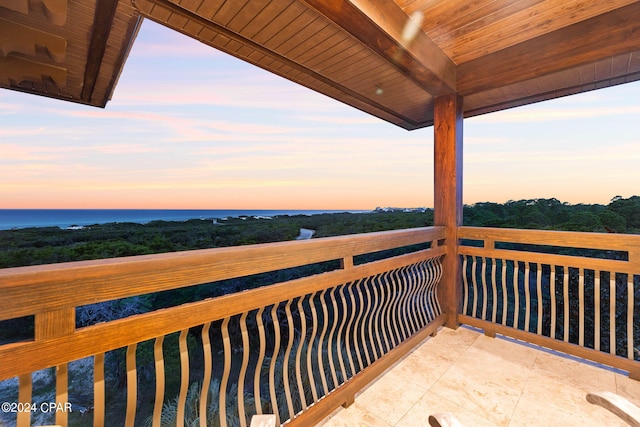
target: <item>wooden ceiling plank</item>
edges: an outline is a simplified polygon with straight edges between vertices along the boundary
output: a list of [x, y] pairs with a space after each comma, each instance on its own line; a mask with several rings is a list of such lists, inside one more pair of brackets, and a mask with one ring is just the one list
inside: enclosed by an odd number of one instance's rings
[[214, 16], [226, 0], [204, 0], [198, 9], [194, 11], [188, 8], [187, 9], [208, 20], [209, 20]]
[[167, 22], [170, 26], [181, 30], [181, 32], [184, 28], [184, 27], [191, 21], [186, 18], [182, 16], [174, 14], [171, 14], [167, 20]]
[[271, 16], [277, 16], [283, 11], [291, 5], [291, 2], [280, 1], [276, 2], [270, 2], [258, 13], [254, 16], [252, 20], [239, 30], [244, 36], [251, 39], [271, 21]]
[[200, 38], [200, 35], [204, 27], [200, 24], [189, 19], [186, 25], [184, 25], [183, 29], [185, 33], [193, 34], [197, 37], [195, 38]]
[[324, 75], [330, 76], [350, 73], [352, 69], [362, 69], [361, 64], [365, 62], [368, 57], [373, 54], [369, 51], [363, 51], [361, 46], [356, 44], [352, 46], [348, 49], [340, 53], [339, 58], [331, 58], [325, 63], [320, 64], [316, 69]]
[[179, 0], [175, 2], [180, 5], [182, 8], [190, 10], [195, 12], [196, 11], [204, 4], [202, 3], [209, 0]]
[[259, 16], [264, 9], [268, 7], [270, 3], [265, 1], [254, 1], [256, 0], [247, 2], [226, 24], [226, 27], [235, 32], [242, 33], [244, 28], [258, 16]]
[[[228, 28], [228, 25], [231, 20], [243, 11], [244, 8], [247, 4], [248, 0], [228, 0], [220, 7], [211, 20], [215, 22]], [[255, 1], [250, 2], [254, 4], [260, 3]]]
[[476, 31], [480, 31], [492, 24], [498, 24], [507, 20], [515, 14], [525, 11], [533, 6], [537, 5], [546, 0], [525, 0], [513, 2], [501, 0], [503, 1], [487, 3], [480, 7], [464, 15], [460, 16], [454, 14], [451, 21], [446, 26], [442, 25], [427, 32], [434, 42], [442, 47], [444, 43], [453, 43], [453, 41], [461, 39], [471, 33]]
[[330, 50], [346, 39], [346, 36], [333, 27], [328, 27], [326, 31], [326, 36], [320, 41], [310, 48], [303, 52], [301, 52], [297, 55], [292, 57], [292, 59], [301, 64], [305, 64], [315, 58], [326, 56]]
[[501, 86], [510, 84], [592, 62], [633, 49], [640, 49], [640, 2], [578, 23], [463, 64], [458, 67], [458, 91], [464, 96]]
[[328, 22], [320, 16], [316, 16], [314, 20], [304, 26], [302, 30], [298, 32], [296, 37], [290, 37], [283, 43], [277, 49], [279, 53], [288, 57], [289, 58], [294, 58], [317, 45], [319, 41], [323, 40], [328, 34], [323, 32], [328, 26], [331, 35], [331, 29]]
[[534, 5], [528, 9], [512, 14], [507, 18], [497, 21], [471, 32], [464, 34], [456, 34], [456, 37], [449, 39], [440, 46], [453, 58], [456, 63], [460, 64], [497, 51], [562, 28], [570, 24], [585, 20], [624, 6], [634, 2], [636, 0], [612, 0], [608, 2], [585, 2], [581, 0], [553, 0]]
[[601, 61], [596, 62], [594, 65], [595, 80], [600, 81], [598, 80], [603, 80], [609, 78], [613, 76], [613, 58], [608, 58]]
[[306, 8], [302, 13], [297, 16], [264, 43], [264, 46], [277, 52], [282, 55], [290, 48], [291, 44], [297, 44], [300, 40], [304, 38], [303, 34], [307, 31], [307, 27], [311, 26], [312, 22], [316, 21], [317, 15], [313, 12]]
[[353, 36], [370, 49], [393, 65], [431, 94], [439, 95], [455, 91], [456, 75], [455, 65], [433, 41], [422, 31], [418, 31], [413, 40], [407, 41], [402, 40], [403, 29], [408, 22], [408, 16], [395, 3], [384, 0], [339, 0], [328, 2], [321, 0], [302, 0], [307, 4]]
[[344, 36], [346, 37], [328, 49], [322, 52], [322, 54], [308, 59], [304, 61], [305, 66], [322, 72], [326, 68], [336, 64], [339, 60], [338, 58], [345, 58], [349, 57], [350, 53], [354, 53], [359, 51], [363, 48], [354, 41], [350, 36]]
[[289, 23], [303, 13], [305, 9], [296, 2], [292, 3], [280, 13], [269, 23], [265, 26], [256, 34], [251, 39], [256, 43], [263, 45]]

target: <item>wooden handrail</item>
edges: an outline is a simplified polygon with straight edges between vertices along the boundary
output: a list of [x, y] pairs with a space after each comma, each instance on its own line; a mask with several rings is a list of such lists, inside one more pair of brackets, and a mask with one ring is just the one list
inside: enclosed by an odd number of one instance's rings
[[419, 228], [306, 240], [199, 250], [47, 265], [0, 269], [0, 321], [38, 313], [55, 311], [89, 304], [223, 280], [338, 259], [405, 246], [444, 239], [445, 233], [443, 226]]
[[627, 251], [640, 248], [640, 235], [581, 232], [519, 229], [507, 229], [463, 226], [458, 228], [458, 239], [489, 240], [513, 243], [559, 246], [564, 247]]

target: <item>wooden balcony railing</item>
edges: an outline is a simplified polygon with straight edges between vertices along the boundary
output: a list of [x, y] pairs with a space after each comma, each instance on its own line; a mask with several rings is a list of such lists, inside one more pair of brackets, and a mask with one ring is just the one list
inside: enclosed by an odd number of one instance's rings
[[463, 301], [461, 322], [482, 328], [490, 335], [500, 333], [626, 370], [632, 378], [640, 379], [640, 235], [627, 235], [460, 227], [457, 234], [461, 241], [458, 251], [462, 261]]
[[[0, 345], [0, 381], [18, 377], [18, 404], [33, 403], [33, 372], [55, 366], [55, 400], [58, 405], [74, 404], [69, 393], [69, 362], [92, 357], [89, 375], [93, 377], [93, 394], [83, 425], [184, 425], [185, 417], [204, 425], [247, 425], [252, 414], [275, 413], [280, 423], [311, 425], [339, 406], [352, 402], [355, 393], [444, 323], [435, 290], [442, 273], [440, 261], [445, 252], [443, 227], [424, 228], [300, 241], [0, 270], [0, 321], [34, 315], [34, 339]], [[84, 327], [76, 327], [76, 308], [87, 305], [312, 264], [339, 259], [341, 265], [333, 270], [250, 290], [197, 301]], [[105, 360], [118, 351], [126, 370], [124, 392], [116, 399], [105, 385], [119, 366]], [[408, 248], [406, 253], [372, 261], [357, 261], [363, 255], [396, 248]], [[71, 415], [63, 405], [50, 422], [67, 426]], [[31, 412], [23, 410], [15, 414], [15, 423], [20, 427], [30, 425]], [[176, 396], [166, 396], [169, 381], [179, 384]], [[180, 349], [171, 362], [167, 344]], [[141, 366], [145, 353], [152, 362]], [[142, 392], [155, 397], [143, 401]], [[167, 410], [173, 400], [173, 413]]]

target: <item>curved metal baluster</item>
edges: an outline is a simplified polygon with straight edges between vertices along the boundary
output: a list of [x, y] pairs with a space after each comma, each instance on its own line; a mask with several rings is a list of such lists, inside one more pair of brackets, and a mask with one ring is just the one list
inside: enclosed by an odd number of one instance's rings
[[412, 315], [411, 304], [414, 294], [414, 289], [415, 283], [414, 279], [412, 275], [411, 266], [407, 266], [402, 269], [403, 273], [402, 278], [403, 291], [406, 295], [403, 299], [403, 303], [404, 323], [409, 337], [416, 331], [415, 326], [413, 322]]
[[582, 348], [584, 345], [584, 339], [585, 321], [584, 310], [585, 312], [584, 291], [584, 278], [585, 270], [579, 267], [578, 271], [579, 275], [578, 294], [579, 295], [578, 300], [579, 325], [578, 332], [579, 336], [578, 343]]
[[405, 310], [405, 304], [407, 293], [405, 275], [405, 266], [394, 270], [396, 282], [395, 283], [397, 287], [396, 290], [398, 297], [396, 302], [395, 317], [400, 337], [400, 342], [403, 342], [408, 336], [406, 315]]
[[204, 368], [202, 385], [200, 394], [199, 411], [199, 423], [201, 427], [207, 427], [207, 406], [209, 395], [209, 389], [211, 381], [212, 369], [212, 358], [209, 331], [212, 322], [207, 322], [203, 327], [201, 334], [203, 353]]
[[514, 304], [514, 310], [513, 327], [518, 329], [519, 319], [520, 304], [519, 303], [519, 261], [514, 261], [514, 267], [513, 284], [515, 301]]
[[[324, 289], [320, 295], [320, 301], [322, 308], [323, 317], [322, 322], [322, 331], [320, 335], [318, 346], [317, 355], [319, 370], [324, 393], [323, 395], [327, 395], [329, 393], [325, 371], [323, 359], [323, 343], [326, 333], [328, 326], [328, 314], [325, 297], [326, 293], [328, 289]], [[330, 345], [328, 349], [329, 359], [331, 358]], [[331, 372], [334, 373], [332, 366], [331, 368]]]
[[503, 295], [503, 306], [502, 319], [502, 323], [505, 327], [507, 325], [508, 305], [507, 279], [507, 260], [501, 260], [502, 268], [501, 282]]
[[551, 299], [550, 303], [551, 307], [551, 314], [550, 337], [556, 340], [556, 325], [557, 317], [556, 284], [555, 276], [556, 274], [556, 265], [550, 265], [550, 295]]
[[391, 317], [393, 330], [395, 333], [398, 341], [397, 342], [398, 345], [403, 342], [404, 338], [401, 333], [401, 329], [398, 324], [399, 322], [399, 314], [400, 312], [399, 305], [401, 297], [401, 293], [399, 289], [398, 276], [398, 271], [394, 269], [391, 273], [392, 280], [391, 283], [393, 288], [393, 292], [394, 298], [392, 302], [392, 306]]
[[[378, 288], [381, 288], [380, 274], [371, 279], [370, 283], [373, 291], [372, 324], [373, 329], [376, 339], [372, 344], [374, 360], [376, 360], [384, 354], [384, 349], [382, 343], [380, 326], [382, 307], [382, 299], [379, 299], [378, 294]], [[376, 349], [375, 343], [377, 343], [377, 347]]]
[[[94, 427], [100, 427], [104, 426], [105, 404], [105, 391], [104, 368], [104, 353], [101, 353], [94, 355], [94, 365], [93, 369], [94, 377], [94, 396], [93, 423]], [[160, 402], [160, 408], [163, 406]]]
[[298, 391], [303, 410], [307, 410], [307, 403], [302, 380], [301, 363], [301, 357], [304, 344], [306, 341], [306, 317], [302, 303], [305, 297], [303, 296], [298, 299], [298, 311], [301, 321], [300, 337], [296, 353], [295, 361], [295, 365], [296, 377], [298, 387]]
[[477, 318], [477, 309], [479, 294], [478, 296], [477, 275], [477, 257], [474, 256], [472, 259], [472, 275], [473, 297], [473, 302], [472, 306], [473, 308], [472, 317]]
[[137, 397], [137, 380], [136, 357], [136, 353], [137, 343], [127, 346], [126, 357], [127, 381], [127, 401], [126, 408], [125, 427], [133, 427], [135, 420]]
[[155, 338], [154, 348], [155, 374], [156, 389], [153, 414], [153, 421], [152, 423], [153, 427], [159, 427], [161, 420], [165, 388], [165, 374], [164, 365], [163, 346], [165, 335]]
[[283, 367], [283, 384], [288, 407], [289, 419], [293, 419], [295, 413], [293, 405], [292, 396], [289, 378], [289, 359], [294, 340], [294, 326], [290, 307], [293, 300], [288, 300], [285, 305], [285, 310], [288, 326], [288, 334], [289, 336], [286, 349], [285, 351]]
[[[336, 287], [336, 292], [341, 299], [342, 303], [343, 310], [340, 323], [337, 334], [337, 347], [338, 358], [341, 370], [343, 377], [343, 382], [348, 379], [348, 375], [346, 371], [345, 366], [342, 349], [341, 342], [347, 315], [346, 310], [346, 306], [344, 294], [345, 284], [340, 287]], [[342, 295], [340, 295], [339, 289], [343, 289]]]
[[411, 312], [416, 330], [419, 331], [423, 327], [425, 323], [422, 310], [422, 306], [425, 300], [426, 281], [424, 279], [424, 265], [427, 261], [421, 261], [411, 267], [412, 272], [415, 283], [415, 288], [411, 300]]
[[246, 373], [249, 361], [250, 347], [249, 339], [247, 330], [246, 319], [248, 315], [248, 312], [243, 312], [240, 318], [240, 324], [242, 343], [242, 351], [243, 353], [241, 367], [238, 377], [237, 390], [237, 396], [238, 414], [241, 427], [246, 427], [246, 415], [244, 397], [244, 385], [246, 378]]
[[[564, 274], [563, 279], [563, 293], [564, 315], [564, 341], [567, 342], [569, 341], [569, 303], [570, 305], [569, 296], [569, 270], [568, 266], [563, 266], [563, 270]], [[615, 312], [614, 317], [615, 319]]]
[[486, 316], [488, 300], [488, 294], [487, 296], [488, 289], [486, 281], [486, 270], [487, 258], [482, 259], [481, 274], [481, 280], [483, 293], [482, 298], [483, 296], [482, 309], [482, 320], [486, 320]]
[[309, 304], [311, 312], [312, 320], [312, 330], [311, 334], [307, 348], [306, 358], [308, 379], [311, 389], [313, 398], [313, 403], [318, 402], [317, 387], [315, 380], [315, 377], [313, 373], [312, 359], [313, 349], [313, 345], [316, 340], [316, 336], [318, 323], [317, 312], [314, 301], [314, 297], [318, 294], [317, 293], [309, 295]]
[[436, 311], [434, 299], [435, 299], [435, 288], [437, 284], [437, 264], [436, 266], [437, 259], [433, 258], [423, 262], [422, 271], [424, 285], [423, 286], [423, 293], [421, 299], [422, 312], [424, 320], [423, 327], [429, 324], [432, 319], [436, 317]]
[[339, 384], [337, 378], [334, 360], [333, 353], [333, 339], [334, 333], [337, 327], [338, 321], [338, 310], [337, 305], [334, 293], [338, 291], [338, 287], [336, 287], [329, 294], [332, 302], [333, 312], [332, 327], [330, 331], [328, 342], [328, 353], [329, 361], [333, 382], [333, 389], [337, 388]]
[[425, 289], [426, 295], [425, 301], [427, 302], [425, 308], [426, 322], [427, 324], [434, 320], [438, 316], [437, 293], [437, 289], [439, 282], [438, 278], [439, 274], [439, 259], [434, 258], [427, 260], [427, 267], [425, 272], [426, 276], [426, 285]]
[[[271, 312], [271, 316], [274, 329], [274, 339], [273, 337], [274, 345], [269, 370], [269, 384], [271, 404], [273, 409], [273, 412], [276, 416], [276, 424], [280, 426], [281, 422], [280, 411], [278, 406], [275, 388], [275, 379], [276, 363], [280, 348], [280, 328], [277, 311], [279, 305], [278, 303], [273, 305]], [[286, 367], [284, 363], [282, 367]]]
[[530, 262], [524, 262], [525, 268], [524, 286], [525, 288], [525, 322], [523, 330], [530, 332], [530, 314], [531, 308], [530, 285]]
[[634, 306], [634, 290], [633, 275], [628, 273], [627, 274], [627, 357], [632, 360], [634, 360], [634, 336], [633, 332], [634, 324], [633, 320]]
[[398, 295], [396, 287], [396, 282], [394, 276], [395, 270], [390, 271], [388, 276], [389, 282], [388, 281], [390, 292], [389, 291], [390, 298], [389, 307], [388, 316], [387, 314], [388, 319], [389, 335], [392, 337], [393, 347], [394, 348], [402, 342], [402, 339], [398, 331], [395, 318]]
[[[367, 344], [363, 317], [365, 301], [364, 302], [363, 294], [361, 289], [366, 279], [364, 278], [357, 281], [352, 290], [355, 288], [358, 297], [359, 305], [358, 314], [356, 315], [353, 327], [353, 334], [355, 345], [357, 358], [359, 366], [358, 372], [366, 368], [363, 362], [362, 353], [367, 353]], [[359, 325], [359, 331], [358, 332], [358, 324]]]
[[226, 402], [227, 390], [227, 386], [230, 374], [231, 366], [231, 349], [228, 325], [229, 325], [230, 317], [224, 318], [221, 326], [221, 330], [223, 343], [223, 350], [224, 358], [223, 373], [220, 384], [219, 397], [219, 410], [220, 426], [225, 427], [227, 426]]
[[181, 365], [181, 384], [179, 394], [177, 413], [177, 425], [180, 427], [184, 425], [186, 401], [189, 383], [189, 362], [187, 341], [188, 329], [186, 329], [181, 331], [179, 338], [180, 361]]
[[266, 343], [264, 326], [262, 316], [265, 307], [260, 307], [256, 314], [256, 322], [259, 339], [259, 352], [254, 375], [254, 394], [255, 408], [258, 415], [262, 414], [262, 401], [260, 391], [260, 384], [261, 386], [260, 376], [266, 350]]
[[469, 290], [469, 284], [467, 274], [468, 256], [462, 255], [463, 259], [462, 266], [463, 292], [463, 313], [466, 315], [470, 315], [468, 307], [469, 307], [469, 297], [470, 299]]
[[438, 259], [436, 264], [438, 273], [434, 283], [434, 290], [433, 294], [435, 299], [435, 306], [437, 309], [437, 313], [439, 316], [442, 312], [442, 309], [438, 298], [437, 297], [436, 287], [441, 281], [443, 274], [442, 256], [441, 255]]
[[610, 277], [609, 302], [610, 312], [609, 316], [610, 322], [609, 336], [610, 348], [610, 354], [615, 355], [617, 354], [616, 344], [616, 303], [617, 299], [616, 290], [616, 273], [612, 271], [609, 273]]
[[[366, 301], [367, 305], [364, 314], [361, 325], [361, 338], [365, 352], [365, 357], [367, 362], [367, 366], [371, 365], [371, 359], [369, 349], [370, 346], [374, 358], [375, 360], [375, 347], [372, 323], [373, 314], [371, 310], [371, 294], [369, 290], [371, 281], [371, 277], [370, 277], [362, 281], [362, 285], [365, 289]], [[368, 340], [369, 345], [366, 344]]]
[[412, 299], [413, 291], [413, 281], [409, 266], [406, 266], [399, 270], [399, 275], [401, 288], [402, 302], [402, 307], [401, 311], [403, 318], [402, 325], [403, 323], [407, 337], [412, 336], [415, 330], [411, 316], [410, 303]]
[[416, 266], [416, 271], [419, 283], [419, 287], [415, 299], [415, 305], [416, 321], [418, 325], [418, 329], [421, 329], [428, 324], [428, 318], [426, 310], [428, 309], [429, 302], [428, 295], [428, 282], [427, 271], [428, 261], [424, 260]]
[[[357, 340], [351, 338], [353, 337], [352, 331], [355, 314], [354, 309], [355, 305], [355, 301], [353, 295], [353, 290], [354, 282], [352, 282], [345, 286], [344, 289], [343, 306], [345, 313], [345, 320], [347, 311], [350, 311], [350, 316], [347, 325], [345, 335], [345, 347], [347, 354], [352, 377], [356, 373], [353, 359], [352, 352], [351, 341], [354, 341], [354, 345], [356, 349], [358, 348], [357, 344]], [[347, 310], [347, 292], [349, 295], [349, 299], [351, 302], [351, 306], [350, 310]]]
[[594, 273], [594, 349], [600, 352], [601, 332], [601, 292], [600, 275], [600, 271], [596, 270]]
[[391, 349], [395, 347], [395, 342], [391, 328], [392, 328], [390, 319], [391, 305], [393, 297], [391, 290], [391, 286], [389, 282], [389, 277], [390, 272], [385, 272], [382, 276], [384, 286], [381, 286], [381, 291], [384, 290], [385, 294], [383, 310], [383, 317], [381, 324], [381, 328], [386, 346], [386, 350], [384, 354], [388, 353]]
[[497, 309], [498, 305], [497, 300], [498, 297], [497, 290], [496, 263], [497, 264], [495, 257], [491, 259], [492, 264], [491, 273], [491, 280], [493, 296], [492, 297], [492, 322], [496, 324], [497, 313]]
[[542, 336], [543, 305], [542, 286], [542, 265], [536, 263], [536, 283], [537, 299], [538, 303], [537, 304], [538, 311], [537, 334]]

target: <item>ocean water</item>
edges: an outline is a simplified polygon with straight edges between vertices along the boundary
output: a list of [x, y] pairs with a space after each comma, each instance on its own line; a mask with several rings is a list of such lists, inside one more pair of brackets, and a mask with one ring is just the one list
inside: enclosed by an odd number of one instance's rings
[[192, 219], [207, 219], [245, 216], [257, 216], [296, 215], [300, 214], [309, 215], [324, 213], [351, 212], [364, 212], [362, 211], [327, 210], [150, 210], [128, 209], [0, 209], [0, 230], [5, 230], [17, 228], [40, 227], [55, 227], [66, 228], [74, 226], [84, 226], [117, 222], [147, 223], [154, 220], [177, 221], [184, 221]]

